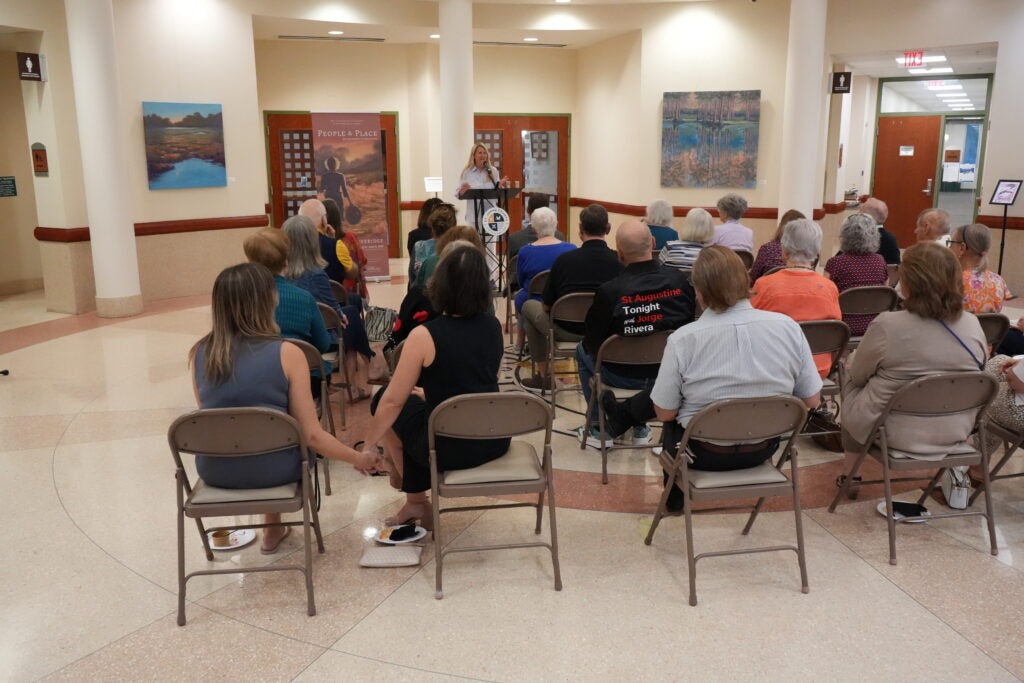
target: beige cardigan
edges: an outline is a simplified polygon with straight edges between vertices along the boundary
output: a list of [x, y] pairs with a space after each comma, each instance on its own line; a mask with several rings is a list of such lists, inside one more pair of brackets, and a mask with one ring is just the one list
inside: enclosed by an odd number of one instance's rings
[[[869, 326], [858, 349], [852, 357], [844, 384], [841, 423], [850, 436], [860, 443], [866, 442], [876, 421], [895, 392], [914, 379], [929, 375], [948, 372], [978, 371], [979, 367], [971, 353], [982, 363], [987, 359], [987, 343], [980, 324], [974, 315], [965, 311], [957, 322], [946, 323], [971, 351], [966, 350], [939, 321], [920, 317], [907, 311], [881, 313]], [[946, 454], [971, 450], [965, 443], [973, 425], [974, 416], [966, 414], [937, 419], [902, 415], [891, 416], [885, 424], [888, 443], [891, 448], [920, 459], [936, 459]]]

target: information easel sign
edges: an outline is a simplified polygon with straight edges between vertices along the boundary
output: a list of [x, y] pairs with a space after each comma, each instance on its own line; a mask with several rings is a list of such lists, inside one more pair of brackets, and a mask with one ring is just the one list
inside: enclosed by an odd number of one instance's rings
[[1010, 206], [1014, 204], [1020, 190], [1023, 180], [999, 180], [994, 191], [989, 203], [993, 205], [997, 205]]

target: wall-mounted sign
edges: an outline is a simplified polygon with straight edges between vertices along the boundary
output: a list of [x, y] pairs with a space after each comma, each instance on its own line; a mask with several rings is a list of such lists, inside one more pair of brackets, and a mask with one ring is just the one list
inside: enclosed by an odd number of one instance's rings
[[916, 67], [924, 67], [924, 51], [905, 51], [903, 54], [903, 65], [905, 68]]
[[910, 157], [914, 156], [915, 148], [916, 147], [908, 145], [906, 146], [901, 145], [899, 148], [899, 157]]
[[47, 154], [45, 146], [40, 143], [32, 143], [31, 150], [33, 166], [33, 170], [37, 176], [48, 175], [48, 165]]
[[40, 54], [17, 52], [17, 56], [19, 76], [20, 80], [41, 81], [46, 81], [44, 59]]
[[852, 72], [847, 71], [845, 72], [834, 72], [832, 76], [831, 94], [847, 94], [851, 92]]
[[17, 195], [15, 176], [0, 176], [0, 197], [16, 197]]

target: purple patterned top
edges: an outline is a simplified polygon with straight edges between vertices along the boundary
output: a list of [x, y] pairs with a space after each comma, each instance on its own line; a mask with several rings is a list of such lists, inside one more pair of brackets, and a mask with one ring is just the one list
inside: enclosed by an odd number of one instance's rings
[[[885, 258], [876, 252], [870, 254], [839, 254], [828, 260], [824, 269], [836, 285], [840, 293], [850, 288], [866, 286], [884, 286], [889, 281]], [[871, 315], [844, 315], [843, 319], [850, 328], [851, 336], [862, 336], [869, 324], [877, 316]]]
[[762, 245], [759, 249], [756, 257], [750, 269], [750, 277], [752, 283], [772, 269], [778, 267], [784, 267], [785, 263], [782, 257], [781, 245], [779, 241], [771, 241]]

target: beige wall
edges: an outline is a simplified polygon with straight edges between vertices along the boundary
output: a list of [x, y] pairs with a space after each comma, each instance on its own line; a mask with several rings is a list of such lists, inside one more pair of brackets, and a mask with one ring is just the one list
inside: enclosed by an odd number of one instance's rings
[[[38, 245], [33, 235], [36, 219], [34, 180], [25, 118], [21, 83], [14, 68], [0, 70], [0, 141], [0, 176], [14, 176], [17, 190], [17, 197], [0, 197], [0, 296], [37, 289], [42, 286], [42, 271]], [[15, 64], [14, 52], [0, 51], [0, 64]]]

